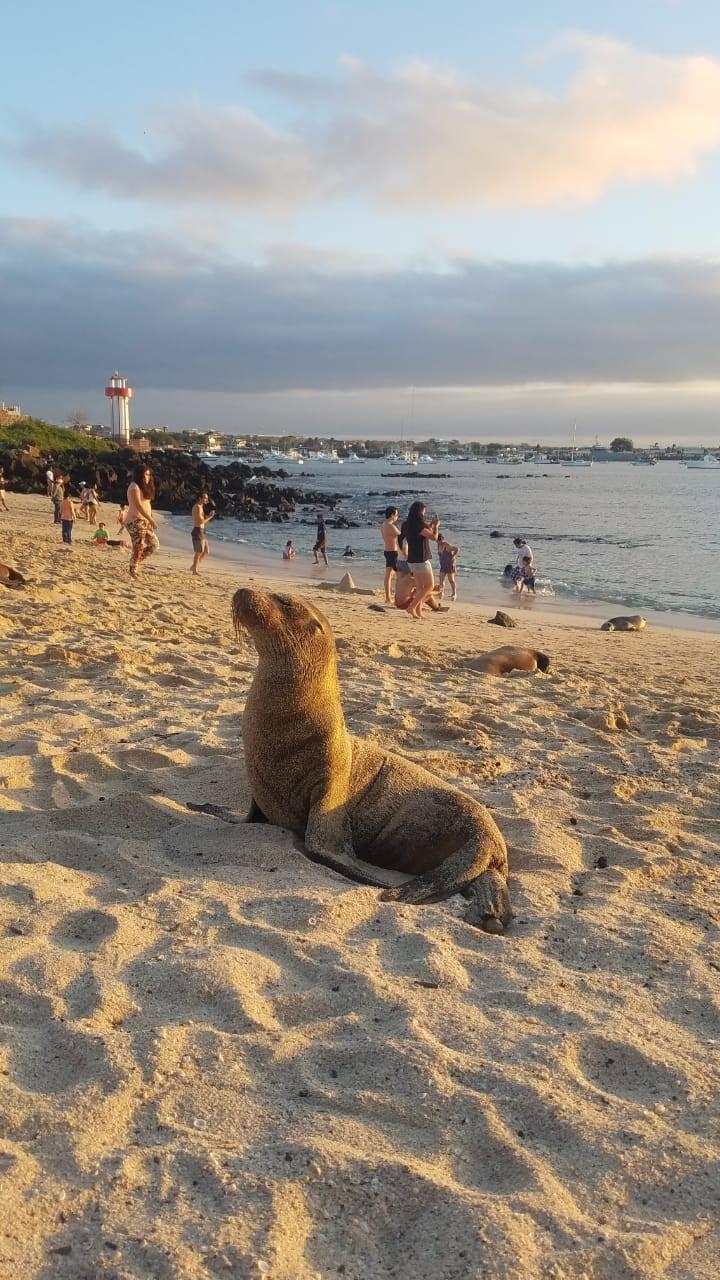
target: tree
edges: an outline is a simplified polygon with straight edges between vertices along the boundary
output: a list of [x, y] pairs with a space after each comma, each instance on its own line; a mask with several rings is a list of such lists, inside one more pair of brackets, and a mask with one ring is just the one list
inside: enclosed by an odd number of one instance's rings
[[632, 439], [624, 437], [617, 437], [611, 441], [610, 448], [612, 452], [632, 452], [634, 449], [634, 444]]
[[66, 424], [75, 430], [80, 431], [84, 431], [90, 423], [86, 413], [80, 409], [76, 409], [66, 415], [64, 420]]

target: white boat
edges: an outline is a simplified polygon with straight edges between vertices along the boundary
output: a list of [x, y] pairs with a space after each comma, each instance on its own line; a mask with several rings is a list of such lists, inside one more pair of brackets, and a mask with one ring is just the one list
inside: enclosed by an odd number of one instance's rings
[[573, 428], [573, 440], [571, 454], [571, 458], [564, 461], [563, 465], [577, 467], [592, 467], [594, 461], [590, 458], [582, 457], [577, 456], [576, 445], [576, 425]]
[[417, 466], [418, 458], [411, 453], [405, 454], [396, 454], [394, 453], [387, 456], [387, 461], [393, 466]]
[[653, 457], [641, 457], [632, 460], [632, 466], [657, 466], [657, 458]]
[[431, 464], [435, 462], [435, 458], [427, 454], [423, 454], [419, 456], [419, 462], [427, 464]]
[[364, 463], [365, 459], [362, 458], [352, 451], [345, 460], [349, 463]]
[[691, 459], [687, 461], [686, 465], [688, 469], [720, 470], [720, 461], [716, 456], [706, 452], [701, 458]]

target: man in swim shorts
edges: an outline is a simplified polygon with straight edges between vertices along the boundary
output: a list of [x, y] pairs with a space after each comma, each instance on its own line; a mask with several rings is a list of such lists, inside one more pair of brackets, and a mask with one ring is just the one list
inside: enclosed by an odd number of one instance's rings
[[205, 508], [209, 500], [208, 492], [204, 491], [199, 495], [192, 509], [193, 526], [191, 534], [194, 556], [193, 554], [192, 572], [194, 576], [199, 576], [199, 564], [209, 553], [209, 545], [205, 529], [208, 522], [213, 518], [215, 513], [206, 514]]
[[385, 518], [380, 530], [384, 545], [385, 571], [384, 581], [385, 601], [388, 605], [392, 603], [392, 596], [391, 592], [393, 576], [397, 573], [400, 529], [397, 523], [398, 511], [396, 507], [387, 507], [385, 511]]

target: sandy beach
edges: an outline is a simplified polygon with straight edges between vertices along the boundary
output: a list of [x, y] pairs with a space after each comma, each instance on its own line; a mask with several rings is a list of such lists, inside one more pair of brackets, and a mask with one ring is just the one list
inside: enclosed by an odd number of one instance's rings
[[[46, 499], [10, 494], [0, 528], [0, 558], [33, 579], [23, 593], [0, 588], [0, 858], [0, 1277], [16, 1280], [213, 1280], [217, 1278], [487, 1280], [698, 1280], [717, 1274], [720, 1251], [720, 852], [718, 635], [668, 626], [634, 634], [601, 633], [595, 619], [517, 610], [514, 632], [487, 625], [488, 609], [465, 605], [415, 624], [400, 611], [373, 612], [370, 597], [323, 590], [307, 565], [293, 568], [292, 585], [324, 609], [335, 630], [347, 727], [423, 764], [489, 806], [509, 845], [514, 922], [505, 937], [485, 936], [462, 921], [463, 901], [401, 908], [307, 860], [296, 839], [277, 828], [233, 826], [188, 810], [187, 802], [247, 806], [240, 721], [256, 657], [232, 635], [229, 599], [238, 585], [289, 585], [279, 562], [272, 580], [226, 557], [190, 578], [191, 550], [173, 534], [133, 584], [125, 551], [92, 548], [84, 522], [64, 550]], [[472, 671], [473, 656], [512, 640], [549, 653], [550, 673], [498, 679]], [[337, 582], [347, 566], [338, 560], [326, 576]], [[114, 530], [114, 507], [100, 513]]]

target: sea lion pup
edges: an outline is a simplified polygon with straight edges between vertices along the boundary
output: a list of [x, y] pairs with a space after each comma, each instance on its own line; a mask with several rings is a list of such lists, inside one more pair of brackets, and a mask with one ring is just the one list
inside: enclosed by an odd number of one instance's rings
[[469, 660], [464, 665], [473, 670], [482, 672], [495, 676], [507, 675], [514, 671], [531, 672], [539, 671], [548, 672], [550, 665], [550, 658], [542, 652], [508, 645], [487, 652]]
[[[460, 892], [471, 900], [464, 919], [491, 932], [501, 933], [512, 916], [507, 887], [507, 849], [491, 816], [481, 804], [432, 776], [427, 770], [347, 733], [341, 706], [335, 643], [329, 622], [316, 607], [297, 597], [243, 588], [233, 596], [232, 614], [237, 636], [247, 630], [258, 652], [258, 667], [246, 701], [243, 724], [246, 765], [252, 798], [248, 822], [266, 821], [301, 835], [310, 857], [363, 882], [385, 887], [382, 900], [412, 903], [437, 902]], [[382, 868], [411, 874], [416, 878], [403, 883]]]
[[632, 615], [630, 616], [620, 616], [612, 618], [601, 625], [600, 629], [604, 631], [638, 631], [646, 627], [646, 620], [640, 615]]

